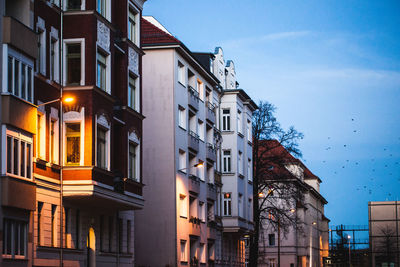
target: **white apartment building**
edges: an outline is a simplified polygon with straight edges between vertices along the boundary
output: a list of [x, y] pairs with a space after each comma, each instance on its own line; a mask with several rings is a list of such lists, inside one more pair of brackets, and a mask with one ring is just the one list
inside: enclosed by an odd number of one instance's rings
[[[272, 204], [271, 207], [278, 207], [291, 216], [295, 223], [286, 229], [286, 233], [281, 229], [279, 234], [277, 230], [277, 219], [279, 215], [275, 216], [273, 210], [267, 215], [270, 220], [263, 220], [260, 231], [259, 246], [260, 253], [259, 266], [266, 267], [277, 266], [280, 259], [280, 266], [300, 267], [319, 266], [323, 266], [323, 259], [328, 256], [329, 250], [329, 220], [324, 215], [324, 205], [328, 203], [319, 191], [321, 180], [316, 176], [299, 160], [290, 155], [277, 141], [274, 140], [265, 142], [273, 143], [270, 155], [279, 156], [283, 161], [282, 165], [272, 163], [270, 169], [273, 174], [269, 175], [268, 179], [271, 185], [263, 194], [263, 197], [268, 196]], [[281, 196], [275, 188], [280, 188], [279, 183], [284, 183], [291, 188], [283, 191], [285, 193]], [[295, 197], [297, 191], [300, 197]], [[274, 226], [271, 224], [275, 219]]]
[[145, 52], [143, 59], [143, 112], [146, 117], [143, 127], [144, 136], [143, 145], [145, 149], [143, 155], [143, 162], [144, 195], [148, 196], [144, 209], [136, 214], [136, 266], [217, 266], [222, 256], [222, 226], [220, 218], [221, 211], [218, 198], [221, 188], [220, 168], [217, 162], [217, 148], [220, 144], [221, 139], [216, 128], [218, 124], [218, 106], [221, 93], [217, 86], [218, 82], [214, 75], [202, 66], [184, 44], [175, 38], [157, 21], [151, 17], [145, 17], [142, 21], [142, 46]]

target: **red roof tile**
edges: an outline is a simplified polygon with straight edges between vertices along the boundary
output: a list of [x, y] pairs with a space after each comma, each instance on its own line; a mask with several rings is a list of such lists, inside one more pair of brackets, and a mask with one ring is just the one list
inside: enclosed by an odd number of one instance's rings
[[181, 44], [181, 42], [177, 39], [168, 33], [164, 31], [148, 21], [142, 17], [141, 22], [141, 44], [145, 46], [145, 45], [154, 44]]

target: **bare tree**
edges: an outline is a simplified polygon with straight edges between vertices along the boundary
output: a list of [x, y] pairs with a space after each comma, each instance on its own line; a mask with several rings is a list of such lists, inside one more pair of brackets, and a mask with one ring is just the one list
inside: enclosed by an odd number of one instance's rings
[[[298, 156], [302, 156], [298, 146], [298, 141], [303, 138], [303, 134], [297, 131], [294, 127], [290, 127], [287, 131], [283, 130], [274, 115], [276, 108], [270, 103], [261, 101], [258, 105], [259, 109], [253, 114], [253, 162], [254, 166], [253, 185], [253, 201], [254, 231], [250, 239], [250, 253], [249, 262], [250, 266], [257, 266], [259, 255], [259, 241], [260, 231], [264, 221], [268, 220], [270, 225], [274, 227], [285, 235], [290, 226], [297, 226], [296, 218], [293, 212], [285, 207], [295, 207], [302, 196], [301, 191], [298, 181], [289, 171], [286, 171], [281, 168], [288, 159], [288, 153]], [[283, 146], [284, 150], [274, 151]]]
[[396, 253], [397, 249], [396, 244], [396, 234], [395, 230], [387, 225], [384, 227], [380, 228], [380, 235], [378, 239], [377, 237], [377, 246], [376, 251], [380, 254], [377, 259], [383, 263], [387, 263], [389, 267], [391, 262], [392, 263], [396, 262]]

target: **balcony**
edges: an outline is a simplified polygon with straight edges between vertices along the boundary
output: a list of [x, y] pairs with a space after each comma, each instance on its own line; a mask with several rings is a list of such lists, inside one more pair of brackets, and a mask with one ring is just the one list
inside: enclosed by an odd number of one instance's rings
[[207, 186], [207, 198], [211, 200], [216, 201], [217, 199], [217, 192], [215, 184], [211, 183], [208, 183]]
[[210, 239], [214, 239], [214, 241], [217, 237], [218, 227], [219, 229], [218, 223], [216, 221], [212, 220], [207, 223], [207, 238]]
[[216, 161], [216, 149], [214, 144], [209, 143], [205, 144], [207, 145], [206, 155], [207, 159], [208, 159], [214, 162]]
[[200, 181], [199, 177], [196, 176], [192, 174], [190, 174], [189, 177], [189, 191], [195, 194], [199, 194], [200, 192]]
[[219, 184], [222, 185], [221, 176], [222, 176], [221, 172], [217, 171], [215, 171], [214, 174], [214, 178], [215, 184]]
[[210, 123], [215, 124], [216, 116], [215, 109], [216, 109], [215, 105], [208, 101], [206, 103], [207, 109], [206, 114], [206, 118]]
[[196, 217], [190, 216], [189, 221], [190, 228], [189, 233], [189, 235], [196, 236], [200, 236], [201, 230], [201, 224], [200, 219]]
[[199, 94], [193, 87], [189, 85], [188, 88], [188, 93], [189, 91], [188, 98], [188, 102], [189, 106], [190, 106], [197, 111], [199, 108]]
[[63, 198], [64, 198], [71, 202], [77, 201], [76, 202], [87, 207], [93, 207], [114, 208], [120, 210], [142, 209], [144, 202], [142, 195], [142, 184], [132, 180], [123, 178], [122, 175], [95, 167], [89, 166], [87, 167], [81, 166], [79, 167], [63, 167]]
[[33, 134], [36, 134], [37, 116], [37, 111], [36, 107], [28, 102], [18, 98], [12, 95], [3, 95], [1, 99], [1, 110], [2, 118], [1, 116], [2, 123], [11, 125], [15, 127], [19, 128]]
[[194, 132], [191, 129], [188, 134], [188, 145], [189, 149], [194, 150], [192, 151], [198, 152], [199, 150], [199, 135], [198, 135]]
[[19, 208], [19, 209], [35, 211], [36, 207], [36, 184], [33, 182], [21, 179], [9, 177], [1, 177], [1, 200], [3, 206]]
[[33, 45], [37, 43], [37, 34], [31, 29], [19, 21], [12, 17], [3, 17], [3, 42], [12, 46], [22, 51], [33, 58], [36, 58], [38, 53], [37, 46]]

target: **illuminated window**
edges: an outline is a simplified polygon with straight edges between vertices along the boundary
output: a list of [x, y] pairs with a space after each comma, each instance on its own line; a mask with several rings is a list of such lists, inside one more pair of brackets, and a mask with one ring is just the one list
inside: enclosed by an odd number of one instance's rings
[[26, 178], [32, 178], [32, 138], [24, 135], [24, 134], [6, 129], [7, 136], [6, 147], [6, 173]]
[[232, 215], [231, 204], [232, 199], [231, 198], [231, 193], [224, 193], [223, 204], [223, 216], [230, 216]]
[[81, 127], [80, 123], [66, 123], [66, 161], [67, 165], [77, 165], [80, 163], [81, 135]]

